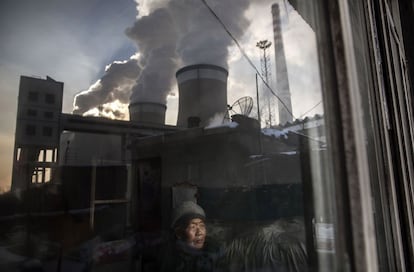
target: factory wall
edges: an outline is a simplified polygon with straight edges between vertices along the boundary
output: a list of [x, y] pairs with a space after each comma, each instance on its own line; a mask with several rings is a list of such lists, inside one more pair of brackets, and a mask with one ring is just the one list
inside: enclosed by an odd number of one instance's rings
[[64, 132], [61, 137], [59, 159], [61, 165], [78, 166], [105, 165], [114, 165], [124, 163], [125, 147], [121, 135], [101, 134], [81, 132]]
[[[171, 209], [175, 205], [178, 199], [196, 200], [204, 207], [212, 220], [272, 220], [283, 217], [301, 216], [303, 212], [301, 173], [298, 169], [300, 165], [300, 156], [296, 153], [281, 154], [282, 151], [293, 150], [278, 139], [261, 135], [265, 139], [265, 149], [272, 154], [261, 155], [259, 137], [259, 131], [255, 129], [233, 128], [222, 128], [210, 129], [194, 128], [172, 134], [139, 140], [134, 143], [132, 149], [132, 160], [133, 168], [140, 173], [133, 178], [133, 182], [139, 189], [146, 180], [142, 176], [142, 171], [152, 162], [151, 171], [155, 172], [156, 180], [152, 192], [157, 189], [158, 195], [153, 197], [151, 201], [157, 199], [161, 204], [161, 212], [156, 210], [151, 214], [158, 214], [161, 218], [159, 228], [168, 227]], [[136, 196], [140, 202], [142, 197]]]

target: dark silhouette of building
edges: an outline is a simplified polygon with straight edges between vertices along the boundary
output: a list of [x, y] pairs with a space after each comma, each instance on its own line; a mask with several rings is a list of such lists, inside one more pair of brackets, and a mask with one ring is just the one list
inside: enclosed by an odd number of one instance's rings
[[20, 81], [16, 127], [11, 190], [28, 188], [31, 183], [35, 184], [49, 182], [53, 177], [53, 173], [58, 166], [57, 162], [60, 134], [60, 117], [62, 108], [63, 90], [63, 83], [56, 81], [49, 77], [45, 80], [37, 78], [33, 78], [22, 76]]

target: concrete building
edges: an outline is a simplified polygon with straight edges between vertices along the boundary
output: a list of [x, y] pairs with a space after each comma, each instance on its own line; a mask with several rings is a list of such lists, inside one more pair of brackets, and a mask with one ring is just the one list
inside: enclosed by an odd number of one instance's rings
[[122, 165], [128, 164], [128, 152], [126, 146], [131, 138], [155, 135], [176, 130], [176, 127], [165, 125], [165, 105], [157, 105], [149, 103], [130, 106], [132, 122], [93, 117], [85, 117], [62, 113], [63, 83], [56, 81], [49, 77], [45, 79], [22, 76], [20, 82], [16, 128], [11, 191], [24, 190], [36, 184], [53, 181], [60, 183], [58, 170], [60, 166]]
[[27, 189], [30, 183], [42, 183], [49, 182], [53, 176], [53, 172], [57, 168], [60, 131], [60, 117], [62, 109], [63, 87], [63, 83], [56, 81], [49, 77], [45, 80], [37, 78], [33, 78], [22, 76], [20, 81], [16, 127], [13, 164], [12, 179], [12, 190], [19, 189]]
[[[134, 193], [133, 198], [135, 202], [132, 206], [139, 209], [133, 214], [138, 214], [137, 222], [159, 222], [159, 226], [140, 226], [147, 230], [153, 228], [157, 229], [168, 228], [169, 216], [171, 209], [182, 201], [187, 200], [197, 201], [205, 208], [211, 220], [223, 220], [229, 217], [234, 221], [265, 220], [277, 219], [288, 216], [299, 216], [303, 213], [301, 197], [301, 172], [296, 170], [300, 162], [300, 158], [297, 149], [297, 141], [292, 145], [278, 137], [268, 136], [260, 132], [258, 121], [244, 116], [234, 116], [230, 126], [211, 128], [193, 128], [165, 135], [136, 139], [131, 146], [131, 153]], [[248, 201], [249, 197], [256, 195], [260, 200], [265, 193], [274, 198], [273, 206], [264, 208], [267, 204]], [[281, 208], [288, 206], [293, 207], [287, 211]], [[277, 191], [286, 193], [286, 198]], [[150, 216], [152, 220], [141, 220]], [[260, 215], [255, 212], [262, 210]]]
[[[56, 184], [62, 185], [62, 192], [69, 208], [74, 209], [95, 207], [94, 200], [115, 199], [126, 202], [132, 201], [130, 213], [131, 221], [149, 222], [147, 227], [167, 228], [168, 214], [173, 206], [184, 200], [183, 192], [204, 191], [202, 203], [211, 211], [215, 210], [212, 200], [215, 196], [221, 195], [222, 200], [228, 197], [234, 197], [246, 191], [253, 192], [262, 190], [294, 185], [292, 193], [299, 197], [301, 189], [301, 174], [293, 169], [299, 165], [299, 141], [297, 135], [289, 134], [294, 128], [285, 131], [281, 128], [269, 129], [261, 131], [257, 120], [241, 115], [232, 116], [233, 122], [228, 126], [205, 129], [211, 118], [227, 110], [227, 71], [219, 66], [200, 64], [182, 68], [177, 73], [177, 81], [180, 93], [180, 102], [177, 127], [165, 125], [165, 105], [150, 102], [134, 103], [129, 106], [131, 121], [120, 121], [94, 117], [85, 117], [61, 113], [61, 100], [62, 88], [56, 101], [60, 103], [54, 110], [54, 162], [59, 171], [55, 171], [51, 176]], [[21, 141], [30, 141], [36, 148], [43, 143], [47, 143], [42, 135], [33, 139], [17, 133], [16, 141], [17, 147]], [[13, 190], [30, 188], [21, 186], [22, 182], [28, 185], [35, 184], [26, 177], [20, 176], [14, 180]], [[223, 218], [225, 214], [232, 213], [246, 219], [254, 217], [253, 213], [244, 218], [240, 208], [224, 212], [211, 217]], [[45, 80], [22, 77], [22, 86], [26, 86], [26, 81], [33, 81], [39, 84], [57, 84], [49, 78]], [[101, 173], [107, 173], [107, 169], [116, 169], [113, 184]], [[22, 118], [20, 113], [17, 121], [18, 133], [30, 120]], [[19, 112], [29, 112], [26, 108], [32, 109], [33, 105], [19, 104]], [[38, 157], [32, 156], [24, 163], [33, 164], [40, 163]], [[34, 124], [43, 127], [49, 120], [38, 119]], [[124, 193], [107, 194], [112, 188], [119, 188]], [[296, 198], [296, 216], [300, 213], [300, 199]], [[283, 216], [282, 212], [262, 217], [275, 218]], [[27, 88], [21, 88], [21, 97], [27, 96]], [[233, 191], [228, 195], [222, 195], [222, 191]], [[190, 186], [182, 188], [176, 184], [186, 184]], [[145, 220], [138, 218], [147, 216]], [[16, 168], [20, 164], [16, 161]]]

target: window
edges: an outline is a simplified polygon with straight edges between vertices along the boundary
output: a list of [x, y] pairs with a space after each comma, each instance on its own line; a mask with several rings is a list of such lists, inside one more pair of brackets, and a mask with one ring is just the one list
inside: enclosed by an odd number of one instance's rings
[[54, 104], [55, 102], [55, 95], [51, 94], [46, 94], [45, 97], [45, 102], [48, 104]]
[[[61, 84], [48, 77], [46, 81], [32, 86], [47, 86], [31, 98], [39, 103], [18, 112], [27, 117], [21, 134], [36, 135], [22, 144], [17, 143], [15, 156], [20, 159], [13, 167], [22, 194], [12, 192], [11, 205], [0, 196], [0, 221], [4, 221], [0, 245], [18, 257], [10, 256], [10, 264], [24, 270], [26, 257], [36, 257], [30, 265], [62, 271], [232, 271], [356, 272], [414, 271], [414, 146], [414, 101], [411, 75], [414, 55], [406, 56], [405, 51], [412, 50], [402, 29], [399, 0], [193, 0], [175, 0], [155, 1], [107, 1], [112, 7], [140, 2], [140, 15], [134, 8], [130, 26], [126, 31], [138, 46], [134, 56], [125, 62], [115, 61], [87, 91], [76, 94], [73, 116], [60, 114], [57, 103], [65, 96], [65, 110], [72, 101], [71, 93], [63, 95], [52, 86]], [[86, 116], [119, 117], [127, 115], [130, 108], [132, 122]], [[90, 33], [99, 32], [99, 24], [82, 24]], [[65, 54], [53, 64], [68, 63]], [[60, 14], [67, 17], [73, 9], [68, 9]], [[68, 86], [82, 85], [68, 80]], [[118, 21], [105, 17], [116, 25]]]
[[50, 137], [53, 135], [53, 128], [49, 127], [43, 127], [43, 136]]
[[37, 102], [39, 98], [39, 94], [38, 92], [30, 91], [28, 94], [28, 100], [31, 102]]
[[15, 160], [16, 158], [16, 161], [19, 161], [20, 160], [20, 156], [21, 154], [22, 148], [17, 148], [16, 156]]
[[54, 149], [43, 149], [39, 151], [38, 161], [41, 162], [55, 162], [55, 154], [56, 150]]
[[49, 119], [53, 119], [54, 115], [54, 113], [49, 111], [45, 112], [44, 113], [44, 118]]
[[31, 179], [32, 183], [41, 183], [50, 182], [51, 179], [52, 169], [48, 167], [35, 167], [33, 174]]
[[37, 115], [37, 111], [33, 109], [28, 109], [27, 112], [27, 116], [32, 117], [36, 117]]
[[55, 150], [53, 149], [49, 149], [47, 150], [46, 151], [46, 156], [45, 158], [47, 162], [52, 162], [56, 159], [54, 157], [55, 155]]
[[[137, 126], [132, 128], [140, 130], [120, 143], [111, 136], [104, 139], [100, 134], [88, 139], [76, 133], [63, 140], [69, 144], [59, 152], [63, 161], [72, 163], [50, 173], [43, 167], [52, 163], [46, 149], [34, 155], [41, 159], [34, 178], [37, 183], [53, 179], [53, 173], [59, 173], [65, 199], [64, 207], [51, 207], [51, 217], [63, 208], [72, 211], [87, 211], [75, 219], [80, 221], [71, 232], [64, 235], [67, 240], [77, 239], [71, 233], [79, 233], [78, 226], [89, 226], [92, 234], [103, 237], [102, 243], [93, 248], [97, 267], [116, 256], [105, 256], [111, 246], [129, 249], [127, 236], [118, 230], [131, 226], [131, 232], [137, 234], [137, 252], [140, 262], [137, 271], [158, 271], [151, 268], [160, 264], [169, 272], [169, 258], [180, 254], [174, 252], [162, 257], [155, 254], [166, 243], [174, 242], [180, 245], [202, 247], [211, 245], [214, 251], [225, 246], [227, 255], [221, 257], [223, 268], [232, 267], [232, 271], [251, 271], [284, 270], [288, 267], [297, 267], [301, 272], [308, 269], [306, 248], [311, 248], [328, 261], [323, 267], [328, 271], [334, 251], [334, 224], [335, 212], [331, 194], [332, 180], [328, 179], [331, 165], [327, 158], [328, 147], [324, 140], [325, 130], [315, 32], [293, 6], [274, 5], [268, 1], [229, 1], [209, 0], [221, 19], [232, 20], [230, 30], [241, 43], [243, 37], [248, 38], [241, 45], [248, 53], [249, 60], [237, 48], [229, 35], [202, 1], [183, 1], [171, 0], [171, 4], [181, 2], [182, 14], [176, 6], [170, 10], [175, 16], [158, 18], [158, 11], [152, 14], [154, 25], [150, 26], [151, 44], [142, 44], [142, 61], [146, 67], [139, 76], [121, 73], [126, 79], [138, 77], [145, 90], [136, 94], [139, 100], [153, 99], [171, 103], [173, 111], [168, 117], [179, 127], [167, 128], [157, 123], [156, 129]], [[185, 241], [187, 217], [195, 215], [203, 217], [206, 213], [207, 238], [195, 239], [189, 244]], [[164, 119], [166, 107], [156, 100], [146, 104], [135, 104], [150, 121]], [[120, 92], [119, 102], [130, 96], [121, 86], [110, 86], [112, 92], [102, 102]], [[80, 129], [97, 133], [94, 121], [80, 117]], [[118, 115], [119, 110], [115, 102], [96, 107], [103, 114], [107, 112]], [[182, 214], [179, 218], [172, 218], [188, 200], [197, 213]], [[43, 140], [57, 135], [56, 127], [40, 126]], [[63, 250], [80, 256], [79, 245], [88, 244], [88, 237]], [[42, 94], [46, 109], [59, 98], [50, 91]], [[49, 238], [48, 228], [38, 225], [36, 236]], [[91, 92], [89, 101], [83, 101], [84, 94], [77, 96], [77, 103], [96, 102], [95, 92]], [[257, 13], [246, 18], [249, 2], [256, 6]], [[178, 33], [183, 36], [177, 40], [163, 37], [167, 33]], [[260, 42], [259, 29], [266, 32], [269, 40]], [[123, 66], [128, 74], [130, 69], [119, 63], [111, 67], [112, 72]], [[169, 91], [178, 89], [179, 100], [169, 95]], [[42, 117], [52, 119], [56, 113], [45, 111]], [[211, 261], [207, 258], [194, 261], [198, 265]], [[297, 35], [292, 37], [282, 32], [288, 29]], [[176, 241], [163, 240], [163, 237], [180, 238]], [[125, 195], [130, 195], [130, 202], [126, 205]], [[207, 31], [196, 31], [194, 24]], [[233, 30], [240, 20], [242, 28]], [[275, 63], [277, 68], [272, 75], [271, 68]], [[121, 161], [117, 156], [118, 152], [124, 154]], [[258, 68], [259, 72], [257, 86], [255, 76]], [[163, 90], [156, 94], [152, 87]], [[265, 23], [257, 19], [257, 15], [264, 19]], [[228, 114], [228, 103], [233, 111]], [[250, 23], [255, 24], [252, 29], [248, 29]], [[123, 270], [133, 267], [128, 264]], [[235, 7], [232, 3], [244, 5]], [[111, 121], [101, 122], [110, 125]], [[164, 257], [161, 263], [156, 261]]]
[[33, 125], [27, 125], [25, 129], [25, 134], [28, 136], [32, 136], [36, 135], [36, 127]]

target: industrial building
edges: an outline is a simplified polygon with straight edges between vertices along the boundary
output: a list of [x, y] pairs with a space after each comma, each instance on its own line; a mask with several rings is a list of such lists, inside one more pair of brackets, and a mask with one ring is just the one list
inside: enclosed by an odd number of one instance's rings
[[[48, 178], [38, 179], [39, 166], [44, 164], [42, 150], [49, 150], [51, 141], [45, 141], [43, 137], [31, 137], [30, 133], [16, 138], [16, 154], [31, 153], [31, 157], [17, 156], [14, 165], [13, 191], [23, 192], [25, 202], [37, 201], [41, 205], [32, 205], [28, 208], [16, 206], [9, 215], [17, 214], [17, 220], [24, 220], [26, 214], [32, 214], [36, 220], [31, 223], [40, 233], [53, 232], [54, 240], [58, 237], [70, 238], [61, 245], [67, 249], [80, 244], [93, 235], [99, 235], [108, 239], [123, 239], [126, 232], [151, 233], [160, 233], [168, 229], [171, 211], [178, 204], [186, 200], [193, 200], [204, 207], [210, 219], [220, 229], [225, 228], [227, 235], [236, 229], [240, 232], [247, 230], [238, 226], [240, 221], [248, 224], [272, 222], [285, 218], [303, 217], [303, 197], [301, 172], [296, 170], [300, 162], [299, 142], [304, 139], [303, 133], [315, 136], [306, 129], [316, 129], [316, 134], [323, 133], [323, 122], [309, 123], [308, 128], [298, 126], [298, 122], [287, 125], [285, 132], [282, 128], [262, 130], [258, 121], [242, 114], [233, 115], [231, 121], [215, 127], [208, 127], [209, 121], [217, 115], [225, 116], [227, 109], [227, 71], [223, 68], [208, 64], [186, 66], [176, 73], [180, 97], [179, 111], [176, 126], [165, 125], [165, 105], [150, 102], [134, 103], [129, 106], [131, 121], [119, 121], [93, 117], [85, 117], [60, 113], [63, 83], [57, 82], [50, 78], [45, 79], [23, 77], [20, 89], [19, 112], [29, 112], [24, 108], [43, 109], [22, 103], [31, 91], [36, 90], [39, 96], [57, 95], [54, 115], [53, 167]], [[26, 115], [20, 114], [17, 119], [16, 132], [22, 131], [27, 124]], [[65, 227], [60, 231], [50, 229], [62, 224], [70, 225], [76, 236]], [[22, 164], [29, 167], [24, 177], [20, 176]], [[42, 128], [47, 123], [41, 118], [35, 125]], [[324, 148], [321, 141], [315, 141], [312, 145]], [[47, 221], [39, 220], [38, 214], [43, 214]], [[42, 84], [58, 88], [41, 88]], [[264, 200], [272, 198], [271, 204]], [[224, 233], [217, 236], [223, 239]]]
[[[129, 174], [122, 174], [124, 181], [117, 179], [117, 184], [124, 183], [124, 193], [122, 197], [126, 202], [127, 186], [135, 186], [129, 193], [139, 191], [139, 171], [145, 164], [157, 168], [159, 180], [157, 192], [166, 191], [183, 182], [199, 187], [214, 188], [218, 190], [244, 188], [267, 185], [284, 184], [299, 184], [301, 179], [299, 173], [286, 178], [280, 172], [275, 181], [275, 175], [257, 170], [264, 164], [260, 161], [272, 160], [279, 156], [298, 158], [288, 154], [298, 150], [298, 140], [291, 140], [296, 137], [275, 137], [272, 132], [277, 131], [285, 136], [296, 129], [293, 126], [282, 133], [282, 128], [262, 132], [257, 120], [239, 114], [232, 116], [233, 122], [217, 127], [207, 128], [209, 120], [218, 114], [224, 116], [227, 110], [227, 70], [217, 66], [202, 64], [185, 67], [177, 72], [177, 79], [180, 95], [180, 104], [176, 127], [165, 125], [165, 105], [149, 102], [134, 103], [129, 106], [131, 121], [119, 121], [93, 117], [84, 117], [60, 113], [63, 82], [59, 83], [48, 77], [46, 80], [35, 78], [23, 77], [20, 89], [19, 112], [30, 112], [25, 108], [38, 109], [31, 105], [20, 104], [31, 90], [37, 90], [40, 96], [51, 95], [59, 95], [52, 100], [59, 104], [53, 115], [56, 121], [53, 123], [54, 141], [44, 141], [44, 134], [38, 137], [27, 134], [27, 116], [19, 113], [17, 121], [15, 154], [31, 153], [31, 157], [16, 156], [14, 169], [13, 190], [25, 190], [37, 185], [46, 183], [83, 188], [84, 201], [69, 196], [67, 200], [78, 208], [87, 208], [92, 200], [87, 200], [95, 186], [91, 182], [93, 170], [109, 167], [129, 168]], [[39, 164], [43, 163], [44, 155], [53, 142], [53, 159], [54, 167], [50, 174], [39, 179]], [[24, 172], [28, 175], [20, 177], [22, 164], [32, 168]], [[58, 89], [40, 88], [39, 84], [57, 85]], [[160, 196], [156, 196], [158, 201], [167, 201], [172, 196]], [[44, 120], [40, 119], [36, 124], [40, 127], [45, 126]], [[141, 201], [142, 196], [130, 195], [136, 201]], [[222, 146], [219, 153], [212, 152], [216, 146]], [[83, 177], [78, 175], [76, 169], [83, 173], [90, 171]], [[250, 175], [245, 170], [245, 164], [249, 166]], [[167, 211], [171, 210], [171, 204], [167, 204]], [[236, 155], [245, 149], [243, 156]], [[321, 127], [321, 123], [315, 123], [317, 127]], [[23, 130], [26, 134], [20, 137]], [[323, 133], [323, 129], [319, 129], [319, 133]], [[153, 162], [158, 162], [156, 167]], [[111, 185], [107, 184], [110, 191]], [[303, 132], [303, 128], [298, 129]]]
[[52, 172], [57, 168], [57, 150], [59, 146], [60, 124], [59, 122], [62, 109], [63, 89], [63, 83], [54, 81], [51, 77], [44, 80], [25, 77], [21, 77], [18, 101], [17, 124], [16, 128], [12, 185], [12, 190], [19, 188], [26, 188], [26, 183], [43, 183], [51, 180]]

